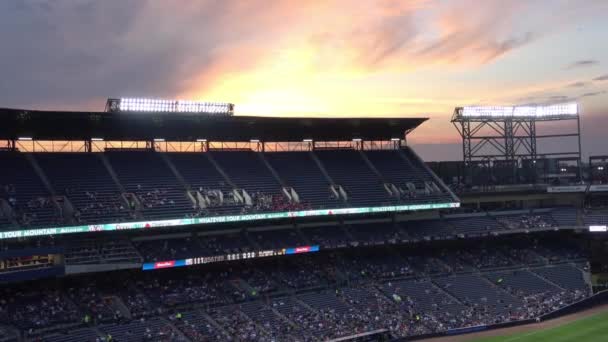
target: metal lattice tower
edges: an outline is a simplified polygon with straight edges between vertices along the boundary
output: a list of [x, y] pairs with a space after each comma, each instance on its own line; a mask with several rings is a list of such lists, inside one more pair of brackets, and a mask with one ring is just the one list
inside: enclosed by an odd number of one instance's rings
[[[462, 139], [463, 160], [467, 175], [471, 175], [470, 169], [479, 164], [489, 165], [496, 163], [503, 163], [507, 165], [513, 165], [514, 169], [521, 166], [523, 161], [528, 160], [534, 163], [540, 158], [559, 158], [577, 161], [580, 169], [581, 161], [580, 122], [577, 104], [572, 104], [539, 107], [456, 107], [451, 121], [458, 131]], [[576, 137], [579, 143], [568, 151], [548, 153], [539, 153], [537, 147], [539, 140], [553, 138], [565, 138], [567, 137]], [[537, 135], [537, 124], [567, 120], [576, 121], [576, 132]]]

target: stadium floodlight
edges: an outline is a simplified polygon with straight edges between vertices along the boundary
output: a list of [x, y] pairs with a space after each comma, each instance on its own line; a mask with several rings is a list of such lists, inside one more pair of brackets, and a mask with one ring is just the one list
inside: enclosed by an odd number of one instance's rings
[[106, 106], [106, 111], [113, 112], [121, 111], [136, 112], [166, 112], [189, 113], [202, 113], [224, 115], [233, 115], [234, 111], [234, 105], [230, 103], [206, 102], [184, 100], [148, 99], [142, 98], [123, 98], [119, 99], [108, 99]]
[[163, 142], [166, 140], [163, 138], [154, 138], [154, 141], [157, 142]]
[[302, 140], [304, 141], [302, 142], [313, 142], [313, 139], [307, 138]]
[[102, 138], [91, 138], [92, 141], [104, 141], [104, 139]]
[[261, 141], [258, 139], [252, 139], [251, 138], [250, 143], [258, 143]]
[[360, 142], [363, 140], [360, 138], [353, 138], [352, 141], [355, 142]]
[[200, 142], [207, 142], [207, 139], [198, 139], [195, 141]]
[[467, 106], [462, 108], [461, 114], [463, 117], [482, 118], [502, 118], [506, 117], [527, 118], [559, 117], [568, 116], [574, 116], [578, 115], [578, 103], [565, 103], [563, 104], [559, 104], [544, 106]]
[[31, 137], [18, 137], [18, 140], [23, 141], [30, 141], [34, 139]]

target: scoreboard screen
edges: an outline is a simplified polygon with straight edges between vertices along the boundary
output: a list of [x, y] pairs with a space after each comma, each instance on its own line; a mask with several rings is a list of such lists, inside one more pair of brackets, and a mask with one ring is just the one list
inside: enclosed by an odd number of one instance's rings
[[316, 252], [320, 249], [318, 245], [314, 245], [310, 246], [304, 246], [271, 250], [264, 250], [248, 252], [225, 254], [226, 255], [204, 256], [185, 259], [163, 261], [150, 263], [144, 263], [142, 266], [142, 270], [150, 270], [198, 265], [230, 261], [234, 261], [259, 258], [288, 255], [307, 253]]

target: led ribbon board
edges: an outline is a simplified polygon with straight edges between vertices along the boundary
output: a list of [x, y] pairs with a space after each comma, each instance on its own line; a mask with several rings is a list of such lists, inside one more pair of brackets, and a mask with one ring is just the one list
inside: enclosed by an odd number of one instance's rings
[[460, 207], [460, 203], [456, 202], [446, 203], [422, 204], [374, 207], [350, 208], [326, 209], [297, 211], [240, 215], [218, 216], [162, 220], [88, 225], [44, 228], [8, 231], [0, 232], [0, 240], [5, 239], [40, 236], [60, 235], [67, 234], [91, 232], [126, 230], [169, 227], [180, 227], [192, 225], [212, 224], [234, 222], [264, 220], [305, 217], [322, 216], [363, 214], [376, 213], [456, 208]]
[[321, 248], [317, 245], [310, 246], [304, 246], [289, 248], [285, 248], [277, 250], [264, 250], [252, 252], [232, 253], [232, 254], [198, 257], [185, 259], [161, 261], [157, 262], [145, 263], [142, 266], [142, 271], [151, 270], [189, 266], [200, 265], [228, 261], [234, 261], [257, 258], [307, 253], [318, 252]]
[[567, 103], [545, 106], [473, 106], [463, 107], [461, 113], [462, 117], [479, 118], [503, 118], [507, 117], [522, 118], [564, 117], [573, 116], [578, 116], [578, 107], [577, 103]]

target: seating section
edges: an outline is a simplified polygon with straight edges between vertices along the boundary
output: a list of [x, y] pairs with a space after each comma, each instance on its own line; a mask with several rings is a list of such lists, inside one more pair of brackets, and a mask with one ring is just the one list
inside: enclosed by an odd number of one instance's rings
[[8, 152], [0, 152], [0, 169], [0, 198], [5, 199], [12, 208], [14, 215], [21, 226], [31, 227], [52, 225], [61, 221], [55, 204], [42, 181], [27, 158], [25, 154]]
[[305, 246], [307, 244], [301, 235], [294, 229], [280, 229], [282, 230], [259, 231], [250, 231], [249, 235], [257, 245], [264, 249], [277, 249], [289, 247]]
[[234, 203], [232, 199], [232, 191], [233, 189], [210, 161], [206, 155], [201, 153], [169, 153], [168, 157], [184, 179], [193, 189], [199, 191], [202, 195], [206, 195], [209, 191], [218, 190], [223, 193], [224, 201], [220, 204], [218, 200], [212, 200], [209, 209], [206, 214], [212, 215], [215, 214], [228, 214], [239, 213], [242, 209], [244, 205]]
[[323, 226], [319, 227], [306, 227], [300, 228], [301, 233], [303, 234], [312, 245], [319, 245], [323, 249], [342, 248], [348, 246], [350, 240], [345, 233], [342, 227], [338, 226]]
[[269, 333], [265, 330], [261, 328], [253, 321], [243, 313], [235, 306], [224, 307], [210, 310], [209, 314], [229, 336], [234, 336], [239, 338], [239, 340], [250, 341], [262, 341], [269, 340]]
[[277, 195], [281, 193], [281, 186], [255, 152], [251, 151], [242, 151], [220, 152], [215, 151], [210, 153], [216, 161], [228, 176], [235, 184], [239, 188], [247, 190], [250, 195], [257, 193], [268, 195]]
[[144, 240], [139, 240], [134, 243], [136, 247], [144, 257], [145, 261], [148, 262], [164, 261], [178, 259], [183, 259], [201, 255], [201, 251], [202, 247], [198, 241], [198, 240], [192, 237], [185, 238], [166, 239]]
[[506, 229], [517, 230], [548, 229], [557, 227], [558, 225], [554, 218], [550, 214], [544, 213], [533, 213], [535, 214], [512, 215], [495, 215], [496, 220], [504, 225]]
[[406, 222], [402, 223], [402, 231], [411, 239], [423, 239], [427, 237], [436, 237], [440, 238], [451, 237], [455, 235], [456, 233], [454, 228], [451, 224], [444, 220], [425, 220], [421, 221], [416, 221]]
[[439, 325], [446, 325], [442, 330], [462, 326], [466, 319], [460, 315], [466, 310], [466, 306], [462, 304], [456, 299], [441, 289], [431, 281], [427, 280], [407, 280], [405, 281], [389, 282], [382, 285], [382, 290], [389, 298], [393, 298], [397, 295], [402, 306], [407, 306], [412, 312], [423, 313], [435, 317]]
[[448, 222], [454, 227], [457, 234], [462, 234], [466, 235], [473, 234], [487, 234], [492, 231], [501, 230], [503, 227], [494, 219], [490, 217], [482, 216], [466, 218], [453, 219], [449, 219]]
[[[353, 150], [320, 150], [313, 152], [276, 152], [260, 154], [249, 150], [229, 151], [214, 151], [206, 153], [162, 153], [139, 151], [108, 151], [103, 154], [89, 153], [26, 153], [0, 152], [0, 162], [12, 167], [0, 169], [0, 197], [4, 207], [0, 216], [0, 228], [7, 229], [12, 226], [32, 227], [77, 224], [92, 224], [147, 219], [159, 219], [252, 213], [274, 211], [290, 211], [351, 206], [380, 206], [397, 202], [411, 204], [453, 201], [449, 193], [420, 162], [410, 148], [400, 150], [357, 151]], [[554, 210], [537, 210], [522, 214], [508, 214], [494, 213], [480, 217], [444, 218], [443, 224], [433, 227], [435, 237], [447, 237], [455, 234], [476, 235], [499, 230], [526, 230], [576, 226], [578, 222], [576, 208], [558, 208]], [[346, 191], [347, 202], [330, 189], [330, 183], [313, 157], [317, 157], [331, 178]], [[262, 158], [267, 161], [287, 187], [293, 187], [299, 196], [299, 202], [290, 200], [283, 192], [281, 183], [272, 173]], [[583, 217], [584, 225], [608, 223], [604, 212], [588, 212]], [[414, 239], [429, 238], [423, 224], [416, 228], [408, 228], [404, 236]], [[66, 216], [61, 208], [61, 197], [52, 198], [50, 192], [67, 197], [75, 212]], [[234, 192], [234, 188], [246, 190], [253, 200], [245, 205]], [[48, 190], [29, 158], [36, 160], [53, 191]], [[399, 189], [399, 198], [390, 196], [383, 182], [391, 183]], [[189, 198], [187, 188], [199, 192], [205, 201], [205, 205], [198, 205], [199, 198]], [[108, 159], [111, 170], [107, 169], [102, 158]], [[129, 193], [136, 194], [137, 201], [131, 201]], [[367, 163], [361, 153], [369, 159], [373, 167]], [[124, 186], [127, 196], [119, 192]], [[113, 172], [117, 175], [118, 185], [113, 177]], [[172, 166], [182, 177], [175, 175]]]
[[459, 301], [467, 305], [474, 305], [481, 306], [489, 312], [496, 314], [509, 314], [514, 311], [521, 310], [522, 303], [517, 299], [512, 296], [505, 291], [499, 290], [489, 282], [475, 275], [459, 275], [451, 277], [438, 278], [433, 281], [444, 290], [459, 299]]
[[249, 302], [240, 305], [240, 310], [252, 320], [256, 325], [262, 329], [276, 340], [287, 341], [294, 338], [294, 336], [302, 336], [303, 334], [302, 330], [278, 315], [272, 309], [272, 308], [265, 305], [260, 302]]
[[47, 342], [94, 342], [98, 341], [100, 337], [94, 329], [86, 328], [72, 330], [66, 333], [59, 333], [50, 335], [44, 337], [42, 341]]
[[119, 190], [98, 155], [87, 153], [35, 153], [35, 158], [50, 181], [57, 194], [67, 196], [77, 212], [74, 217], [77, 222], [88, 223], [96, 223], [125, 221], [129, 215], [129, 210], [127, 204], [122, 198]]
[[193, 341], [219, 341], [226, 340], [228, 337], [208, 320], [206, 315], [199, 311], [184, 312], [182, 319], [174, 321], [175, 326], [183, 332], [186, 337]]
[[589, 287], [588, 286], [582, 277], [582, 272], [574, 266], [568, 265], [559, 265], [557, 266], [534, 269], [533, 272], [552, 283], [564, 289], [573, 290], [582, 290]]
[[[429, 172], [418, 162], [412, 152], [409, 148], [400, 151], [392, 150], [365, 151], [366, 155], [386, 181], [407, 192], [408, 188], [406, 183], [411, 183], [417, 190], [416, 194], [405, 195], [404, 200], [408, 202], [421, 202], [425, 203], [430, 202], [441, 202], [450, 201], [450, 197], [446, 190], [441, 188]], [[436, 192], [424, 194], [425, 182], [434, 182], [440, 188], [440, 192]]]
[[5, 216], [0, 210], [0, 229], [3, 230], [8, 230], [13, 227], [13, 225], [10, 218]]
[[323, 164], [329, 175], [336, 184], [341, 185], [348, 195], [348, 201], [352, 206], [359, 207], [365, 207], [377, 205], [388, 204], [393, 201], [380, 179], [370, 168], [364, 161], [359, 151], [351, 150], [330, 150], [324, 151], [314, 151], [315, 154]]
[[119, 179], [126, 191], [136, 194], [142, 206], [144, 216], [151, 219], [170, 218], [181, 218], [193, 212], [193, 205], [186, 196], [186, 190], [178, 181], [175, 176], [160, 156], [153, 152], [105, 152]]
[[316, 208], [336, 208], [345, 205], [342, 201], [335, 199], [330, 191], [330, 183], [324, 176], [308, 152], [278, 152], [274, 153], [265, 153], [265, 157], [286, 183], [287, 186], [293, 187], [298, 194], [301, 202], [310, 204]]
[[72, 239], [66, 241], [67, 248], [66, 249], [65, 259], [66, 263], [71, 265], [96, 264], [100, 264], [104, 263], [109, 264], [130, 263], [134, 264], [142, 261], [141, 257], [128, 238], [120, 238], [116, 237], [112, 239], [80, 238]]
[[0, 342], [15, 342], [19, 341], [19, 338], [18, 331], [14, 330], [14, 329], [2, 326], [0, 326]]
[[[221, 266], [208, 265], [150, 272], [134, 272], [130, 270], [85, 275], [0, 287], [0, 297], [9, 299], [0, 309], [0, 327], [19, 330], [29, 338], [54, 341], [96, 338], [95, 332], [122, 341], [160, 340], [164, 341], [201, 340], [296, 340], [300, 341], [325, 340], [380, 329], [388, 329], [393, 337], [405, 337], [465, 327], [535, 318], [587, 297], [590, 293], [583, 271], [570, 263], [581, 259], [565, 260], [558, 264], [543, 263], [530, 268], [528, 262], [537, 262], [529, 253], [563, 250], [563, 245], [546, 239], [539, 250], [536, 242], [523, 238], [518, 240], [505, 239], [493, 244], [489, 241], [474, 247], [467, 243], [433, 251], [427, 248], [400, 249], [396, 246], [348, 249], [278, 258], [253, 259]], [[506, 270], [498, 270], [503, 263], [511, 266]], [[514, 253], [496, 252], [502, 247]], [[84, 321], [89, 316], [89, 327]], [[582, 253], [569, 253], [574, 257]]]
[[522, 298], [526, 296], [533, 295], [549, 291], [558, 291], [558, 288], [550, 284], [531, 272], [526, 270], [517, 270], [513, 271], [488, 274], [487, 279], [493, 282], [497, 285], [505, 289], [514, 296]]
[[577, 219], [577, 210], [574, 208], [564, 207], [566, 208], [558, 208], [551, 211], [550, 214], [559, 226], [568, 227], [578, 226]]
[[608, 225], [608, 216], [606, 213], [596, 212], [590, 212], [585, 215], [584, 219], [585, 225]]
[[393, 244], [401, 242], [403, 238], [403, 234], [398, 227], [390, 224], [382, 223], [376, 224], [358, 224], [349, 226], [348, 229], [359, 245], [375, 245], [389, 243], [393, 243]]
[[[178, 336], [181, 335], [167, 323], [164, 320], [157, 318], [146, 320], [135, 320], [125, 324], [117, 324], [103, 325], [99, 327], [99, 330], [103, 332], [106, 336], [111, 335], [113, 340], [130, 342], [160, 340], [179, 341]], [[181, 339], [181, 341], [186, 341], [185, 339]]]
[[203, 247], [202, 251], [202, 256], [221, 255], [236, 253], [248, 252], [253, 250], [253, 247], [243, 232], [238, 233], [234, 233], [217, 235], [200, 235], [199, 239]]

